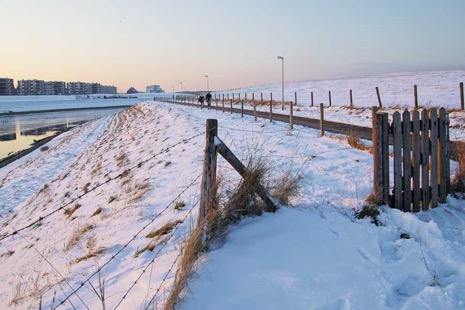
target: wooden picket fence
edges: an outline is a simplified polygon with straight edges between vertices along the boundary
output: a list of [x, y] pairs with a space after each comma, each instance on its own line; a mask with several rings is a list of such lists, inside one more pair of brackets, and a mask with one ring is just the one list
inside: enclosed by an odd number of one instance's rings
[[[373, 145], [374, 167], [374, 194], [379, 202], [388, 204], [392, 207], [408, 212], [417, 212], [435, 207], [440, 203], [444, 203], [450, 188], [450, 154], [449, 125], [449, 115], [443, 107], [438, 110], [434, 109], [410, 112], [405, 110], [403, 113], [395, 112], [392, 118], [392, 122], [389, 122], [387, 113], [374, 113], [373, 120]], [[393, 145], [392, 151], [393, 163], [393, 188], [390, 194], [390, 178], [389, 169], [390, 159], [389, 145], [391, 141]]]

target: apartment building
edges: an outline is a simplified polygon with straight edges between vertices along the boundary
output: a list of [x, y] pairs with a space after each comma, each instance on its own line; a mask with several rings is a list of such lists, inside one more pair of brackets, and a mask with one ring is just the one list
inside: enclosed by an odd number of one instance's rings
[[0, 95], [14, 95], [16, 94], [16, 90], [14, 86], [14, 82], [13, 79], [7, 78], [0, 78]]
[[66, 83], [61, 81], [51, 81], [49, 82], [45, 82], [45, 87], [44, 85], [45, 91], [45, 95], [63, 95], [67, 94], [66, 85]]
[[68, 88], [68, 94], [73, 95], [85, 95], [92, 94], [92, 84], [78, 81], [79, 82], [70, 82], [67, 84]]
[[18, 81], [17, 94], [20, 95], [44, 95], [45, 93], [45, 81], [41, 80], [37, 80], [36, 79], [32, 80], [20, 80]]

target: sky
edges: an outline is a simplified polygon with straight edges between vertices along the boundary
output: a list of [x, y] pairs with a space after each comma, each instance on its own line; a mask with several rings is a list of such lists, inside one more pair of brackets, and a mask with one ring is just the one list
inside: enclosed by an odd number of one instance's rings
[[76, 1], [46, 0], [0, 0], [0, 77], [18, 79], [33, 79], [94, 82], [117, 86], [120, 93], [132, 86], [144, 91], [147, 85], [160, 84], [167, 92], [185, 90], [206, 90], [208, 74], [209, 90], [220, 90], [281, 82], [282, 64], [276, 56], [283, 56], [285, 81], [295, 81], [353, 77], [396, 72], [465, 69], [465, 0], [352, 0], [288, 0], [284, 1], [268, 0], [185, 0], [167, 1], [84, 0]]

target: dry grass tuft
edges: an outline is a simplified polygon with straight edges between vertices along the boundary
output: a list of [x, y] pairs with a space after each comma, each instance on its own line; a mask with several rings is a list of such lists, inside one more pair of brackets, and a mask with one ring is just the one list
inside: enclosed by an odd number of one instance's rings
[[138, 249], [135, 254], [134, 257], [138, 257], [138, 256], [146, 251], [154, 252], [153, 251], [157, 245], [164, 242], [169, 237], [162, 238], [167, 235], [177, 226], [183, 222], [180, 220], [175, 220], [177, 221], [167, 223], [158, 229], [147, 234], [146, 238], [148, 238], [152, 239], [146, 246], [141, 249]]
[[71, 249], [73, 247], [80, 241], [84, 234], [93, 229], [95, 227], [92, 225], [88, 224], [84, 226], [79, 226], [75, 228], [68, 241], [65, 246], [64, 250], [67, 251]]
[[102, 247], [100, 248], [94, 249], [90, 251], [85, 255], [74, 260], [73, 263], [74, 264], [81, 263], [79, 262], [85, 261], [89, 259], [97, 256], [103, 253], [106, 249], [107, 248]]
[[184, 201], [177, 201], [175, 204], [174, 208], [172, 209], [177, 210], [179, 211], [184, 209], [185, 205], [186, 205]]
[[216, 211], [209, 213], [202, 224], [197, 226], [186, 241], [182, 253], [180, 262], [176, 274], [172, 289], [165, 304], [165, 309], [174, 309], [180, 302], [180, 296], [182, 292], [187, 286], [188, 279], [191, 276], [201, 252], [207, 248], [202, 245], [203, 228], [206, 223], [218, 215], [218, 211]]
[[180, 220], [175, 220], [177, 221], [167, 223], [158, 229], [154, 231], [153, 231], [146, 235], [146, 238], [153, 238], [161, 236], [166, 235], [172, 231], [176, 226], [182, 223], [182, 221]]
[[282, 178], [277, 181], [276, 186], [275, 185], [271, 194], [277, 200], [283, 205], [289, 205], [290, 198], [294, 197], [298, 195], [300, 191], [300, 187], [299, 183], [301, 178], [298, 176], [291, 177], [290, 174], [284, 174]]
[[454, 157], [458, 164], [457, 168], [454, 174], [451, 184], [451, 190], [456, 193], [465, 193], [465, 144], [461, 143], [463, 144], [457, 144], [454, 150]]
[[350, 132], [350, 133], [347, 137], [347, 141], [350, 146], [356, 149], [362, 150], [365, 151], [370, 150], [371, 148], [363, 144], [360, 139], [354, 132]]
[[76, 203], [72, 209], [66, 209], [64, 210], [64, 214], [67, 215], [68, 218], [72, 216], [81, 206], [80, 204]]
[[91, 217], [95, 216], [99, 214], [101, 214], [102, 210], [102, 208], [100, 207], [98, 207], [91, 216]]

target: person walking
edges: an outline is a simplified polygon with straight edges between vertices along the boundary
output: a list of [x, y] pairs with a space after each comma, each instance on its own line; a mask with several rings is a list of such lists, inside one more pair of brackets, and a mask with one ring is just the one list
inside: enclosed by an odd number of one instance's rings
[[211, 104], [211, 100], [212, 96], [210, 92], [208, 92], [206, 96], [206, 99], [208, 108], [210, 108]]
[[199, 104], [200, 102], [201, 107], [203, 107], [204, 101], [204, 96], [202, 95], [200, 95], [198, 99]]

